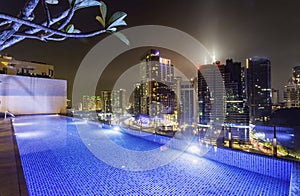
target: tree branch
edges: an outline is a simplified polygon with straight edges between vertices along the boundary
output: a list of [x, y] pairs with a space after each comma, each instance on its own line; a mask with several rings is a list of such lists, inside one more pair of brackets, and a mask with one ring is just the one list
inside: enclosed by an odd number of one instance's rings
[[50, 12], [48, 7], [48, 3], [47, 5], [46, 0], [42, 0], [42, 4], [46, 17], [47, 21], [47, 25], [45, 26], [49, 27], [50, 25], [51, 17]]
[[[0, 51], [13, 45], [25, 39], [24, 37], [12, 37], [12, 38], [7, 40], [2, 44], [0, 44]], [[51, 20], [50, 25], [52, 25], [58, 22], [67, 17], [70, 11], [69, 9], [65, 11], [62, 14], [56, 18], [52, 18], [52, 22]], [[30, 34], [34, 34], [39, 32], [40, 31], [42, 30], [38, 29], [32, 28], [34, 29], [30, 29], [26, 31], [25, 32], [25, 33]], [[45, 22], [41, 25], [46, 25], [46, 22]]]
[[0, 27], [5, 25], [11, 23], [11, 21], [4, 21], [0, 22]]
[[[25, 20], [32, 20], [33, 18], [29, 17], [33, 15], [33, 12], [39, 2], [39, 0], [28, 0], [26, 4], [22, 11], [21, 12], [21, 18]], [[21, 23], [12, 23], [7, 30], [1, 32], [0, 37], [0, 45], [1, 45], [7, 40], [13, 36], [13, 34], [17, 32], [22, 25]]]
[[[52, 18], [50, 21], [49, 26], [53, 25], [58, 22], [66, 18], [68, 18], [58, 27], [58, 31], [59, 30], [63, 29], [66, 25], [68, 25], [72, 18], [75, 12], [75, 0], [70, 4], [70, 9], [69, 9], [65, 11], [59, 16], [56, 18]], [[16, 36], [15, 36], [10, 39], [6, 40], [2, 45], [0, 43], [0, 51], [13, 45], [27, 38], [27, 37]], [[29, 35], [37, 33], [41, 31], [42, 30], [37, 28], [33, 28], [31, 29], [24, 32], [24, 33]], [[50, 34], [46, 36], [46, 39], [56, 41], [62, 40], [60, 41], [67, 39], [65, 38], [49, 38], [54, 34]], [[45, 22], [41, 24], [44, 26], [47, 25], [47, 22]], [[11, 23], [12, 22], [7, 20], [7, 22]], [[32, 37], [28, 37], [29, 38], [34, 38]], [[39, 38], [38, 38], [39, 40], [41, 39]]]
[[66, 33], [50, 28], [28, 21], [4, 14], [0, 14], [0, 18], [12, 21], [12, 22], [19, 23], [22, 25], [24, 25], [42, 30], [56, 35], [64, 37], [77, 38], [81, 38], [92, 37], [103, 33], [106, 32], [106, 29], [101, 30], [88, 33]]
[[59, 38], [48, 37], [47, 40], [52, 41], [62, 41], [66, 39], [67, 39], [67, 37], [63, 37]]
[[[64, 27], [68, 25], [72, 18], [75, 12], [75, 6], [74, 8], [75, 2], [75, 0], [71, 3], [69, 12], [67, 16], [66, 17], [67, 19], [56, 29], [61, 30], [64, 28]], [[46, 36], [44, 37], [48, 38], [54, 35], [51, 33]]]
[[[27, 38], [40, 40], [45, 41], [49, 40], [56, 41], [61, 41], [67, 38], [83, 38], [92, 37], [103, 33], [118, 30], [114, 27], [119, 26], [126, 24], [123, 20], [126, 14], [122, 12], [115, 13], [112, 17], [113, 22], [111, 25], [112, 28], [99, 30], [92, 32], [82, 33], [78, 30], [73, 27], [75, 26], [70, 23], [76, 11], [80, 9], [100, 5], [100, 9], [105, 9], [106, 13], [106, 5], [102, 2], [97, 1], [99, 0], [69, 0], [70, 9], [64, 11], [61, 15], [56, 18], [51, 18], [51, 13], [47, 4], [48, 3], [58, 2], [59, 1], [46, 0], [42, 0], [43, 9], [46, 15], [46, 21], [41, 24], [33, 21], [34, 17], [33, 12], [40, 0], [28, 0], [25, 6], [22, 10], [20, 14], [16, 17], [5, 14], [0, 14], [0, 28], [1, 26], [0, 35], [0, 51], [10, 46]], [[20, 32], [19, 29], [23, 26], [27, 26], [27, 30]], [[63, 30], [69, 23], [70, 24], [65, 33]], [[62, 24], [57, 23], [61, 22]], [[122, 38], [119, 39], [123, 40]]]
[[24, 37], [26, 39], [37, 39], [41, 41], [47, 41], [41, 38], [43, 37], [39, 36], [33, 35], [28, 34], [16, 33], [12, 36], [17, 37]]

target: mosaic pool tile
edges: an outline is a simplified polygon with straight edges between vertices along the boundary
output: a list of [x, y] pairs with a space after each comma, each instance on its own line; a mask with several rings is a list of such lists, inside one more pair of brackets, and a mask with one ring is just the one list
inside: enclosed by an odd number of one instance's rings
[[[58, 116], [30, 116], [15, 118], [15, 130], [28, 190], [30, 195], [114, 195], [252, 195], [273, 195], [289, 195], [289, 181], [284, 180], [256, 173], [210, 160], [202, 157], [199, 157], [186, 153], [181, 154], [177, 159], [165, 165], [150, 170], [142, 171], [129, 171], [111, 166], [100, 160], [90, 152], [79, 136], [76, 123], [72, 119]], [[143, 146], [144, 141], [136, 138], [129, 138], [121, 134], [113, 136], [116, 143], [124, 148], [137, 151], [150, 150], [154, 148], [159, 148], [160, 144], [148, 142]], [[87, 126], [86, 131], [92, 130], [96, 124], [88, 125], [83, 124], [79, 126]], [[119, 156], [110, 151], [105, 156]], [[127, 162], [131, 162], [134, 157], [130, 157]], [[31, 123], [30, 126], [25, 126], [24, 123]], [[240, 155], [239, 159], [243, 159], [244, 155]], [[141, 162], [138, 164], [149, 164], [146, 162]], [[101, 145], [101, 140], [97, 142]]]

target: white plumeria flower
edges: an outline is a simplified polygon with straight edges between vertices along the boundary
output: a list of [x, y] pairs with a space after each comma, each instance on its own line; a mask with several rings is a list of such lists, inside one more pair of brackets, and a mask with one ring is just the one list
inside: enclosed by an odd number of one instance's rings
[[45, 2], [49, 4], [58, 4], [59, 1], [57, 0], [46, 0]]

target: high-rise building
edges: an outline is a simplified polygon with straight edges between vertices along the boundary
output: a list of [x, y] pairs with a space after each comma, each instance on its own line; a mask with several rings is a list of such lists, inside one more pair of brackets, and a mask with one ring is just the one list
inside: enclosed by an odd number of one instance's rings
[[287, 85], [285, 85], [284, 94], [285, 107], [290, 108], [299, 108], [300, 106], [300, 66], [297, 66], [293, 68], [293, 71], [292, 76]]
[[134, 86], [134, 90], [132, 96], [130, 98], [132, 99], [130, 100], [132, 107], [132, 112], [135, 116], [139, 116], [137, 115], [142, 114], [142, 88], [143, 88], [141, 83], [136, 83]]
[[[228, 124], [249, 124], [249, 113], [245, 98], [244, 73], [241, 66], [241, 62], [235, 62], [231, 59], [227, 59], [225, 65], [218, 61], [213, 64], [219, 69], [215, 70], [212, 70], [206, 74], [206, 79], [201, 72], [202, 66], [199, 67], [198, 76], [198, 90], [199, 112], [199, 120], [200, 124], [206, 124], [214, 122], [217, 120], [222, 118], [222, 112], [212, 111], [213, 104], [221, 104], [216, 102], [215, 97], [216, 91], [220, 91], [223, 89], [217, 86], [224, 85], [225, 89], [224, 106], [224, 122]], [[209, 87], [206, 80], [210, 80], [213, 85]], [[217, 81], [217, 75], [221, 75], [221, 81]], [[217, 114], [214, 118], [212, 113], [216, 113]], [[221, 106], [216, 108], [222, 108]]]
[[253, 123], [263, 122], [268, 120], [272, 111], [271, 92], [272, 94], [271, 81], [271, 63], [269, 59], [264, 57], [254, 57], [246, 59], [246, 90], [247, 100], [250, 112], [250, 121]]
[[100, 96], [88, 96], [86, 95], [82, 97], [82, 110], [87, 111], [100, 111], [101, 109], [101, 100]]
[[272, 89], [272, 105], [274, 105], [274, 106], [279, 104], [279, 90], [276, 89]]
[[300, 85], [300, 66], [295, 66], [293, 69], [292, 79], [293, 81], [296, 85]]
[[102, 101], [101, 110], [102, 113], [112, 113], [112, 99], [111, 94], [112, 96], [112, 91], [107, 90], [105, 91], [100, 91], [100, 97]]
[[117, 90], [113, 90], [112, 93], [112, 110], [114, 114], [121, 114], [119, 115], [125, 114], [127, 104], [126, 103], [126, 90], [124, 89], [121, 89]]
[[224, 138], [228, 133], [227, 127], [229, 126], [232, 134], [235, 138], [247, 142], [249, 141], [249, 129], [245, 125], [249, 125], [249, 110], [247, 106], [247, 102], [245, 96], [245, 92], [244, 72], [240, 62], [235, 62], [231, 59], [227, 59], [225, 65], [218, 61], [211, 65], [204, 65], [199, 67], [198, 74], [198, 92], [199, 114], [200, 130], [200, 135], [203, 134], [202, 130], [206, 130], [204, 125], [212, 125], [212, 131], [207, 132], [205, 137], [214, 138], [219, 141], [217, 138]]
[[211, 65], [200, 65], [198, 69], [198, 92], [199, 114], [199, 124], [216, 124], [224, 123], [225, 111], [225, 97], [223, 97], [223, 93], [225, 95], [224, 83], [225, 66], [218, 61]]
[[225, 122], [231, 124], [248, 124], [249, 122], [249, 112], [246, 100], [244, 81], [244, 76], [242, 67], [240, 62], [235, 62], [231, 59], [227, 59], [226, 61], [224, 77], [226, 93], [226, 117]]
[[179, 120], [181, 124], [187, 124], [191, 125], [196, 122], [197, 122], [197, 100], [196, 82], [195, 84], [193, 80], [189, 81], [181, 81], [180, 88], [180, 116]]
[[140, 69], [141, 78], [141, 82], [140, 87], [142, 92], [138, 92], [142, 96], [140, 100], [141, 114], [146, 115], [152, 117], [159, 116], [163, 114], [173, 114], [177, 113], [176, 109], [177, 103], [175, 93], [172, 88], [174, 81], [174, 68], [172, 64], [170, 59], [164, 58], [160, 56], [160, 50], [151, 49], [142, 57], [142, 61]]
[[142, 80], [143, 81], [156, 81], [168, 85], [174, 81], [174, 68], [172, 64], [170, 59], [164, 58], [160, 56], [160, 51], [155, 49], [150, 49], [152, 50], [147, 51], [143, 57], [142, 58], [142, 62], [140, 72]]

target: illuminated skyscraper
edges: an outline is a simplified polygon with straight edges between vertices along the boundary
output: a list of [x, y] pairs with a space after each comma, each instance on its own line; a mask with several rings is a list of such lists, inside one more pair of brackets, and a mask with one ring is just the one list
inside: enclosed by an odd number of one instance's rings
[[287, 85], [285, 85], [284, 97], [285, 103], [285, 107], [290, 108], [299, 108], [300, 106], [300, 66], [297, 66], [293, 68], [293, 71], [292, 76]]
[[141, 110], [141, 114], [147, 115], [152, 117], [157, 116], [164, 114], [172, 114], [176, 113], [176, 107], [177, 103], [175, 94], [172, 88], [174, 81], [174, 68], [172, 64], [170, 59], [164, 58], [160, 56], [160, 50], [151, 49], [142, 57], [142, 61], [140, 69], [141, 78], [141, 82], [140, 87], [142, 91], [140, 94], [142, 96], [140, 102]]
[[131, 101], [132, 108], [132, 112], [135, 116], [139, 116], [137, 115], [142, 114], [142, 84], [140, 83], [136, 83], [134, 86], [134, 90], [132, 96], [130, 97]]
[[164, 58], [160, 56], [160, 51], [155, 49], [150, 49], [142, 58], [141, 74], [142, 81], [155, 81], [166, 84], [167, 86], [171, 81], [171, 84], [174, 80], [174, 68], [172, 64], [170, 59]]
[[[201, 125], [213, 125], [213, 127], [220, 126], [213, 132], [208, 133], [210, 137], [225, 137], [226, 133], [226, 126], [230, 126], [231, 133], [237, 138], [244, 141], [249, 141], [249, 130], [245, 127], [240, 125], [249, 125], [249, 112], [245, 96], [244, 73], [240, 62], [235, 62], [231, 59], [227, 59], [225, 65], [218, 61], [211, 65], [203, 65], [198, 68], [198, 92], [199, 114], [199, 121]], [[212, 134], [222, 129], [225, 132], [219, 135], [214, 135]]]
[[[212, 70], [206, 74], [206, 78], [205, 79], [201, 72], [202, 70], [202, 66], [199, 67], [198, 76], [198, 89], [199, 111], [199, 120], [200, 124], [206, 124], [215, 122], [218, 119], [222, 118], [222, 111], [213, 111], [213, 108], [218, 108], [222, 109], [221, 105], [218, 107], [213, 107], [213, 104], [221, 104], [215, 101], [215, 96], [216, 92], [223, 90], [219, 87], [223, 84], [225, 88], [225, 98], [224, 96], [225, 107], [223, 108], [224, 112], [224, 122], [230, 124], [249, 124], [249, 115], [248, 108], [246, 104], [245, 94], [244, 77], [242, 69], [240, 62], [235, 62], [231, 59], [227, 59], [225, 65], [221, 64], [218, 60], [215, 64], [218, 68], [218, 70]], [[217, 75], [222, 75], [222, 81], [217, 81]], [[207, 79], [210, 80], [213, 85], [209, 87], [206, 80]]]
[[[225, 66], [218, 61], [211, 65], [203, 65], [199, 66], [198, 71], [198, 91], [199, 113], [199, 120], [200, 124], [213, 124], [218, 123], [216, 124], [224, 123], [225, 111], [225, 103], [226, 99], [223, 97], [219, 97], [219, 95], [223, 96], [225, 90], [224, 87], [225, 70]], [[215, 67], [213, 68], [206, 69], [211, 66]], [[204, 73], [202, 73], [205, 72], [205, 76]]]
[[112, 110], [114, 114], [125, 114], [126, 108], [126, 90], [124, 89], [120, 89], [118, 90], [113, 90], [112, 93]]
[[259, 122], [263, 122], [268, 120], [272, 110], [271, 95], [272, 91], [271, 84], [271, 63], [268, 58], [260, 57], [254, 57], [252, 58], [246, 59], [246, 90], [247, 100], [250, 111], [250, 119], [252, 123]]
[[296, 85], [300, 85], [300, 66], [295, 66], [293, 69], [292, 79], [293, 81]]
[[190, 125], [196, 122], [197, 122], [197, 99], [196, 82], [192, 81], [181, 81], [180, 88], [180, 122], [181, 124], [185, 124], [186, 123]]
[[111, 94], [112, 96], [112, 91], [108, 91], [108, 90], [106, 91], [101, 91], [100, 94], [101, 102], [102, 100], [101, 111], [103, 113], [112, 113], [112, 101]]
[[83, 96], [82, 99], [82, 109], [85, 111], [100, 111], [101, 109], [101, 100], [100, 96]]
[[226, 61], [224, 77], [226, 93], [226, 120], [225, 118], [226, 123], [232, 124], [248, 124], [249, 122], [249, 112], [246, 100], [244, 80], [244, 73], [240, 62], [235, 62], [234, 63], [232, 59], [227, 59]]

